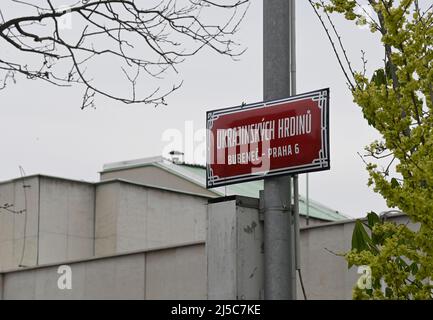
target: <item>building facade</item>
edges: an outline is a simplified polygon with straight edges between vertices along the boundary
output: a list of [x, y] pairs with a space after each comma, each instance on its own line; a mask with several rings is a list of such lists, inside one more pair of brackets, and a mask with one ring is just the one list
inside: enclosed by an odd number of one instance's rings
[[[9, 204], [9, 210], [0, 212], [0, 299], [263, 299], [263, 219], [259, 201], [254, 195], [260, 188], [259, 184], [235, 186], [231, 189], [205, 190], [200, 179], [202, 167], [176, 164], [160, 158], [154, 158], [146, 161], [107, 165], [101, 173], [101, 182], [91, 183], [38, 175], [0, 183], [0, 204]], [[331, 253], [348, 251], [354, 222], [336, 212], [311, 200], [311, 225], [301, 227], [301, 270], [308, 299], [350, 299], [352, 288], [358, 276], [356, 270], [348, 270], [345, 260]], [[59, 286], [59, 266], [67, 265], [71, 269], [72, 288], [63, 290]], [[298, 284], [298, 298], [303, 298]]]

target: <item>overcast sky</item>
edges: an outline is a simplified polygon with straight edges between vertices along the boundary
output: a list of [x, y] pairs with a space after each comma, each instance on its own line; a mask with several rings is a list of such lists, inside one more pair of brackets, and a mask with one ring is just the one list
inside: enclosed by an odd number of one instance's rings
[[[61, 89], [38, 82], [21, 79], [0, 92], [0, 181], [18, 177], [20, 164], [29, 175], [38, 173], [97, 182], [103, 163], [154, 156], [162, 153], [168, 143], [163, 141], [163, 135], [169, 128], [185, 132], [185, 126], [194, 126], [194, 131], [205, 128], [205, 111], [213, 109], [238, 105], [243, 102], [250, 103], [262, 101], [262, 1], [252, 0], [251, 7], [236, 39], [248, 49], [238, 63], [209, 51], [202, 51], [198, 56], [191, 58], [179, 68], [180, 78], [184, 80], [184, 86], [169, 98], [167, 107], [129, 106], [101, 98], [97, 99], [97, 109], [80, 110], [82, 91], [78, 88]], [[367, 174], [357, 152], [362, 152], [365, 145], [378, 137], [375, 131], [367, 125], [359, 109], [353, 102], [328, 41], [308, 1], [298, 0], [297, 5], [298, 49], [298, 93], [306, 92], [326, 87], [331, 88], [331, 161], [332, 167], [330, 171], [310, 174], [310, 194], [311, 198], [353, 217], [363, 216], [371, 210], [378, 212], [386, 209], [385, 202], [367, 186]], [[336, 23], [342, 34], [355, 66], [360, 67], [361, 48], [366, 51], [370, 70], [374, 70], [381, 60], [382, 52], [378, 39], [368, 31], [337, 19]], [[1, 7], [11, 16], [19, 14], [21, 7], [5, 6], [2, 1]], [[305, 193], [305, 177], [301, 176], [301, 192]], [[97, 71], [104, 74], [104, 67]], [[201, 141], [195, 141], [196, 147]]]

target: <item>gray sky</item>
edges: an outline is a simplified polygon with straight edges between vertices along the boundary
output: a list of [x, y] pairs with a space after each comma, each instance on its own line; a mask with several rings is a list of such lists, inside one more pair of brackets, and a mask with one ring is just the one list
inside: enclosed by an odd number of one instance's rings
[[[28, 175], [39, 173], [92, 181], [99, 180], [98, 172], [104, 163], [160, 155], [167, 143], [162, 140], [163, 133], [168, 129], [185, 130], [185, 122], [196, 130], [205, 128], [205, 114], [207, 110], [237, 105], [243, 102], [250, 103], [262, 100], [262, 1], [253, 0], [247, 16], [236, 39], [249, 50], [236, 62], [206, 50], [179, 67], [180, 78], [184, 80], [184, 86], [169, 98], [167, 107], [129, 106], [101, 98], [96, 101], [97, 109], [80, 110], [82, 91], [78, 88], [57, 88], [40, 82], [21, 79], [15, 84], [0, 92], [0, 148], [1, 152], [0, 181], [19, 176], [18, 166], [22, 165]], [[297, 1], [298, 41], [298, 93], [306, 92], [326, 87], [331, 87], [331, 171], [310, 174], [310, 197], [328, 206], [354, 217], [363, 216], [371, 210], [378, 212], [386, 209], [385, 202], [367, 186], [367, 174], [357, 152], [362, 152], [365, 145], [378, 137], [375, 131], [367, 125], [359, 109], [353, 102], [330, 46], [319, 23], [307, 1]], [[355, 66], [360, 67], [360, 52], [363, 48], [367, 53], [370, 72], [380, 63], [382, 52], [377, 38], [367, 30], [353, 26], [338, 18], [336, 22]], [[17, 15], [20, 8], [7, 7], [9, 15]], [[305, 193], [305, 177], [301, 176], [301, 192]], [[104, 74], [104, 68], [99, 68], [98, 72]]]

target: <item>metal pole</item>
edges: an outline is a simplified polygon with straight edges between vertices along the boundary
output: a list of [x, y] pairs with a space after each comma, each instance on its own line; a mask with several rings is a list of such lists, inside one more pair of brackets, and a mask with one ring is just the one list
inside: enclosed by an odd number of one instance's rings
[[[294, 239], [295, 245], [295, 266], [296, 270], [300, 270], [301, 269], [300, 258], [300, 233], [299, 212], [299, 186], [298, 175], [297, 175], [293, 177], [294, 201], [293, 211], [294, 221], [294, 226], [293, 224], [294, 229], [295, 241]], [[296, 280], [295, 278], [295, 282], [296, 284]]]
[[[295, 258], [296, 270], [301, 270], [300, 251], [300, 243], [299, 204], [299, 179], [298, 175], [293, 176], [294, 196], [294, 205], [293, 209], [294, 221], [295, 247]], [[295, 1], [291, 1], [291, 19], [290, 17], [291, 25], [290, 31], [291, 47], [291, 53], [290, 51], [291, 59], [291, 95], [296, 95], [297, 91], [296, 70], [296, 12]], [[295, 285], [296, 283], [296, 277], [295, 279]]]
[[306, 223], [307, 227], [309, 225], [310, 215], [309, 198], [309, 175], [307, 172], [306, 177], [306, 212]]
[[[291, 209], [291, 177], [265, 178], [264, 187], [264, 201], [265, 211], [264, 215], [265, 279], [265, 300], [296, 300], [296, 274], [294, 254], [294, 236]], [[283, 98], [289, 96], [292, 88], [291, 75], [291, 29], [292, 9], [294, 0], [263, 0], [264, 20], [264, 100], [269, 100]]]
[[291, 8], [290, 25], [291, 23], [290, 30], [290, 39], [291, 45], [290, 43], [291, 48], [290, 52], [291, 60], [290, 64], [291, 72], [291, 95], [296, 95], [297, 91], [297, 70], [296, 47], [296, 9], [295, 0], [290, 0]]

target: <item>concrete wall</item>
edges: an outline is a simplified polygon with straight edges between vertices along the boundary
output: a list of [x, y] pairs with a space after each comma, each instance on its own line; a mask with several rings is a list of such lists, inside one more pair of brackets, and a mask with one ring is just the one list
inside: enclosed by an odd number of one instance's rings
[[94, 185], [90, 184], [66, 180], [40, 177], [40, 207], [39, 264], [47, 264], [70, 260], [92, 257], [94, 253], [94, 199], [95, 189]]
[[[308, 226], [314, 226], [321, 225], [327, 223], [329, 223], [329, 221], [326, 221], [318, 219], [312, 218], [310, 217], [309, 219]], [[307, 220], [305, 216], [304, 215], [300, 215], [299, 224], [300, 228], [307, 227]]]
[[[263, 241], [263, 222], [259, 220], [258, 200], [240, 197], [228, 201], [218, 200], [212, 200], [208, 207], [208, 232], [207, 236], [209, 299], [259, 299], [263, 297], [264, 280]], [[356, 267], [348, 269], [346, 261], [335, 253], [344, 253], [350, 250], [354, 221], [344, 221], [301, 228], [301, 270], [307, 297], [309, 299], [352, 299], [352, 289], [359, 277]], [[406, 223], [408, 219], [403, 216], [389, 218], [398, 223]], [[304, 299], [298, 276], [297, 289], [297, 295], [300, 300]]]
[[119, 181], [94, 184], [42, 176], [36, 176], [25, 179], [25, 198], [23, 184], [21, 179], [0, 184], [0, 204], [14, 204], [13, 210], [24, 210], [27, 202], [27, 217], [24, 248], [24, 234], [25, 214], [13, 214], [2, 210], [0, 214], [0, 271], [17, 268], [21, 262], [26, 267], [72, 260], [139, 250], [205, 240], [207, 217], [206, 207], [208, 198], [189, 194], [175, 192]]
[[[349, 271], [345, 259], [330, 252], [339, 253], [345, 253], [350, 249], [352, 234], [354, 225], [352, 222], [344, 223], [332, 224], [327, 226], [306, 228], [301, 230], [301, 270], [304, 282], [306, 292], [308, 300], [321, 299], [351, 299], [352, 295], [352, 289], [358, 277], [355, 267]], [[298, 299], [303, 299], [299, 278], [297, 291]]]
[[[211, 199], [201, 196], [159, 189], [122, 181], [107, 181], [96, 185], [53, 178], [36, 176], [25, 179], [25, 190], [21, 179], [0, 184], [0, 204], [14, 203], [14, 210], [21, 210], [27, 207], [27, 224], [24, 238], [25, 214], [0, 213], [0, 292], [6, 299], [23, 298], [39, 299], [52, 298], [108, 298], [160, 299], [165, 298], [257, 299], [263, 298], [263, 224], [260, 219], [258, 199], [231, 197], [227, 199]], [[358, 276], [355, 269], [348, 270], [345, 260], [330, 252], [343, 253], [349, 249], [354, 221], [301, 228], [301, 262], [303, 278], [308, 299], [351, 299], [352, 289]], [[56, 263], [95, 256], [115, 255], [136, 250], [145, 251], [166, 246], [175, 248], [144, 253], [72, 263], [76, 291], [59, 291], [56, 286], [57, 266], [45, 267], [5, 273], [1, 276], [1, 271], [17, 268], [22, 257], [24, 266]], [[301, 288], [298, 282], [298, 298], [303, 300]], [[203, 244], [195, 246], [182, 245], [198, 241]], [[407, 221], [405, 217], [392, 217], [399, 222]]]
[[19, 214], [10, 213], [4, 210], [0, 211], [0, 271], [18, 267], [20, 263], [25, 266], [31, 266], [93, 256], [94, 248], [94, 188], [92, 184], [42, 176], [34, 176], [24, 179], [20, 179], [0, 184], [0, 204], [10, 203], [14, 205], [13, 209], [17, 211], [27, 208], [27, 218], [25, 213]]
[[[357, 268], [353, 267], [349, 270], [346, 261], [341, 257], [335, 255], [335, 253], [344, 253], [350, 250], [352, 235], [355, 221], [346, 221], [339, 223], [332, 223], [325, 225], [301, 229], [301, 264], [304, 283], [308, 299], [352, 299], [352, 290], [357, 280], [361, 276], [357, 274]], [[402, 224], [406, 224], [408, 220], [403, 216], [393, 216], [389, 220]], [[303, 299], [300, 283], [298, 281], [298, 299]], [[409, 227], [416, 228], [417, 225], [409, 224]]]
[[207, 299], [207, 267], [205, 244], [165, 250], [149, 252], [146, 256], [146, 293], [145, 298], [150, 300], [157, 299]]
[[142, 252], [96, 259], [66, 263], [71, 267], [72, 275], [72, 290], [60, 290], [57, 285], [59, 277], [58, 270], [59, 265], [54, 265], [25, 270], [9, 272], [0, 275], [3, 279], [3, 286], [0, 279], [0, 294], [2, 289], [4, 300], [25, 299], [206, 299], [206, 266], [204, 243], [198, 243], [180, 247], [161, 249], [148, 252]]
[[95, 250], [96, 256], [118, 253], [134, 250], [145, 250], [156, 247], [174, 245], [194, 241], [205, 241], [207, 214], [206, 210], [207, 198], [200, 197], [136, 185], [119, 181], [114, 181], [101, 184], [97, 186], [96, 195], [96, 233]]
[[209, 291], [209, 299], [235, 299], [237, 295], [237, 289], [236, 282], [237, 276], [236, 257], [237, 237], [236, 200], [231, 201], [209, 204], [208, 211], [209, 226], [206, 240], [207, 246], [208, 273]]
[[0, 213], [0, 271], [5, 269], [17, 267], [21, 263], [28, 266], [37, 265], [38, 228], [39, 218], [39, 177], [32, 177], [24, 180], [20, 179], [0, 184], [0, 204], [5, 205], [6, 203], [14, 205], [11, 209], [18, 211], [27, 209], [27, 211], [20, 214], [14, 214], [1, 209]]
[[144, 166], [135, 168], [115, 170], [111, 171], [101, 172], [100, 177], [101, 181], [105, 181], [115, 179], [121, 179], [133, 182], [138, 183], [172, 189], [175, 190], [184, 191], [212, 197], [216, 197], [215, 193], [204, 188], [166, 171], [152, 165]]
[[208, 228], [207, 241], [208, 277], [209, 299], [259, 299], [263, 297], [263, 233], [263, 229], [259, 220], [258, 200], [238, 197], [234, 200], [223, 202], [210, 203], [208, 207]]

